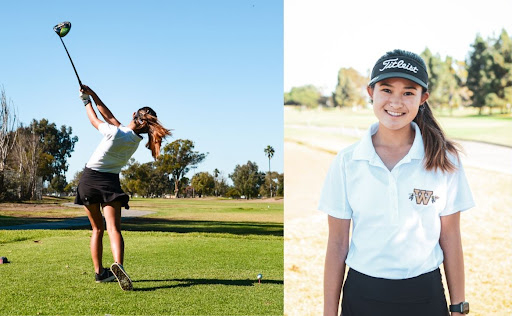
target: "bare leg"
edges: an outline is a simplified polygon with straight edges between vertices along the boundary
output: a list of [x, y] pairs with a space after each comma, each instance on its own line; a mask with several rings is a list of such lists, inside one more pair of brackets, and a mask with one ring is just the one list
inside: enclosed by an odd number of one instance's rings
[[122, 265], [124, 260], [124, 240], [121, 233], [121, 202], [117, 201], [103, 204], [103, 210], [105, 218], [107, 225], [107, 229], [110, 241], [112, 254], [115, 262]]
[[92, 233], [90, 243], [91, 255], [95, 270], [96, 273], [99, 274], [103, 272], [102, 259], [103, 247], [102, 240], [104, 232], [104, 224], [103, 217], [100, 211], [100, 204], [92, 204], [84, 207], [91, 224], [92, 229]]

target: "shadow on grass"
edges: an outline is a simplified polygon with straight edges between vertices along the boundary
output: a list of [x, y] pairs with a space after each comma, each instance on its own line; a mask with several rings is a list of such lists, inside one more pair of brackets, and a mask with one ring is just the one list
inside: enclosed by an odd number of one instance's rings
[[203, 233], [225, 233], [239, 235], [262, 235], [283, 236], [283, 230], [284, 228], [282, 223], [241, 222], [219, 221], [204, 221], [182, 220], [177, 220], [162, 218], [140, 217], [135, 219], [128, 219], [122, 222], [122, 230], [127, 231], [158, 231], [163, 232], [192, 233], [196, 232]]
[[[222, 233], [238, 235], [256, 235], [283, 236], [284, 227], [282, 223], [248, 222], [210, 221], [177, 220], [162, 218], [140, 217], [136, 218], [123, 219], [122, 228], [123, 231], [149, 231], [164, 232], [187, 233]], [[4, 216], [0, 216], [0, 229], [15, 230], [48, 229], [69, 229], [73, 230], [82, 229], [90, 229], [90, 224], [87, 217], [65, 218], [23, 218]]]
[[[244, 280], [233, 280], [211, 279], [167, 279], [165, 280], [134, 280], [133, 283], [142, 283], [148, 282], [157, 283], [166, 283], [171, 282], [175, 283], [178, 282], [178, 284], [170, 284], [158, 286], [149, 287], [145, 288], [139, 288], [134, 284], [134, 291], [154, 291], [160, 289], [189, 287], [199, 285], [216, 285], [239, 286], [254, 286], [259, 285], [258, 281], [246, 279]], [[283, 280], [262, 280], [261, 284], [284, 284]]]
[[0, 215], [0, 227], [5, 226], [25, 225], [30, 224], [53, 223], [54, 223], [61, 221], [68, 220], [71, 218], [58, 218], [36, 217], [22, 217], [4, 216]]

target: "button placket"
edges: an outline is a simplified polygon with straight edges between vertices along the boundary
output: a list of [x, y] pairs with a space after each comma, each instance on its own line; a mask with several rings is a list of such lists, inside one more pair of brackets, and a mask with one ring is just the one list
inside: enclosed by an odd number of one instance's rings
[[392, 223], [395, 224], [397, 223], [399, 218], [398, 201], [398, 191], [396, 177], [395, 178], [396, 173], [396, 169], [395, 168], [388, 174], [389, 184], [389, 195], [390, 201], [389, 199], [389, 204], [391, 208], [391, 215]]

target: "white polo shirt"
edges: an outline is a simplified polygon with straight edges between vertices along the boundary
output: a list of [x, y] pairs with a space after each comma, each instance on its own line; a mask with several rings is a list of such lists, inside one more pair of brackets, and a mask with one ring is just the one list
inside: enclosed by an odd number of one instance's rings
[[104, 136], [100, 143], [86, 165], [86, 167], [97, 171], [111, 173], [120, 173], [121, 169], [126, 165], [128, 161], [137, 149], [142, 137], [137, 135], [133, 130], [121, 125], [119, 127], [106, 123], [102, 123], [98, 125], [98, 129], [103, 136]]
[[373, 124], [361, 140], [338, 153], [334, 160], [326, 177], [318, 209], [331, 216], [342, 219], [352, 219], [353, 225], [352, 236], [346, 264], [357, 271], [373, 277], [392, 279], [400, 279], [411, 278], [437, 269], [443, 261], [443, 253], [439, 243], [440, 233], [440, 217], [467, 210], [475, 205], [462, 165], [450, 154], [450, 159], [457, 167], [457, 171], [449, 173], [426, 171], [423, 166], [424, 147], [420, 131], [416, 123], [411, 122], [416, 132], [414, 142], [407, 155], [389, 171], [375, 151], [371, 137], [378, 131], [378, 123]]

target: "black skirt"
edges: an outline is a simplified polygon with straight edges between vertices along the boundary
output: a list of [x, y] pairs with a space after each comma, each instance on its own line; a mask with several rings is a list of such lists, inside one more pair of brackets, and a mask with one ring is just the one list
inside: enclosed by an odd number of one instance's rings
[[355, 270], [350, 269], [343, 288], [342, 311], [342, 316], [399, 316], [403, 315], [432, 316], [449, 316], [448, 310], [439, 268], [433, 271], [413, 278], [400, 280], [394, 280], [370, 277]]
[[119, 201], [122, 203], [122, 207], [129, 209], [128, 200], [129, 202], [129, 197], [121, 188], [119, 177], [119, 174], [99, 172], [86, 167], [83, 172], [78, 184], [77, 193], [74, 203], [81, 205], [88, 205], [100, 203], [106, 203], [115, 201]]

